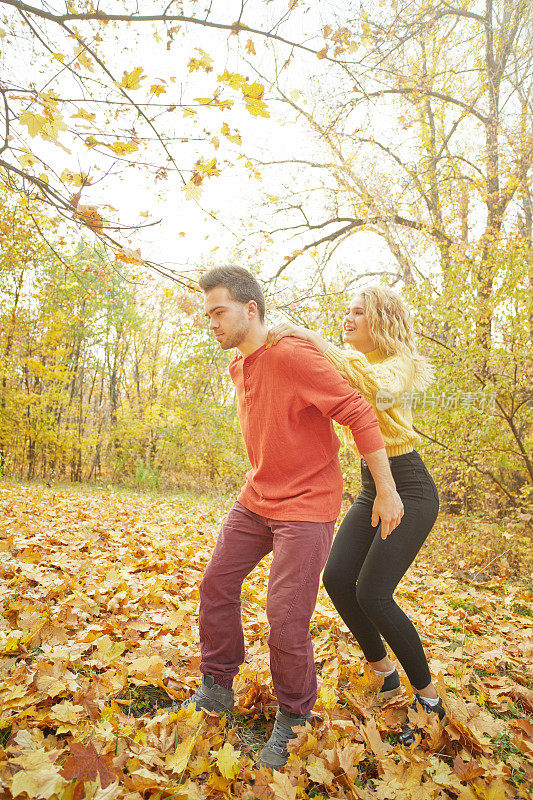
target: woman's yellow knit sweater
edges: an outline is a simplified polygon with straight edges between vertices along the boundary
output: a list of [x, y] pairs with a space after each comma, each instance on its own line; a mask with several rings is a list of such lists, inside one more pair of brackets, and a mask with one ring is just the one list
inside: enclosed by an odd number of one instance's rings
[[[365, 354], [355, 350], [346, 350], [330, 345], [324, 354], [349, 383], [356, 389], [372, 404], [378, 420], [388, 456], [391, 457], [411, 452], [421, 440], [413, 428], [412, 412], [409, 404], [402, 404], [401, 394], [413, 391], [414, 373], [413, 365], [408, 356], [404, 355], [385, 356], [378, 348]], [[394, 395], [394, 405], [384, 410], [379, 410], [376, 404], [376, 394], [381, 389]], [[346, 437], [345, 442], [355, 448], [353, 439]]]

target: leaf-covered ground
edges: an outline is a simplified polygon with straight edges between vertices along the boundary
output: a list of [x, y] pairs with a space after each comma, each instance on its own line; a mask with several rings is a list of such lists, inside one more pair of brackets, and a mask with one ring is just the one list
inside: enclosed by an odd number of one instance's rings
[[114, 492], [4, 485], [0, 487], [0, 750], [0, 797], [81, 799], [202, 798], [230, 797], [293, 800], [298, 797], [340, 797], [387, 800], [450, 798], [492, 800], [528, 797], [533, 775], [533, 692], [531, 688], [532, 616], [531, 553], [524, 530], [443, 516], [398, 593], [400, 603], [415, 620], [443, 694], [449, 720], [443, 725], [421, 714], [416, 721], [427, 730], [423, 742], [413, 749], [400, 748], [395, 741], [412, 695], [406, 682], [402, 695], [380, 708], [376, 703], [376, 681], [367, 674], [360, 678], [363, 657], [322, 591], [312, 623], [321, 694], [316, 707], [325, 719], [318, 727], [301, 729], [285, 772], [254, 771], [254, 757], [271, 728], [276, 706], [269, 679], [265, 595], [269, 560], [243, 586], [244, 625], [248, 644], [247, 661], [235, 682], [237, 701], [235, 717], [228, 722], [189, 710], [174, 710], [198, 683], [197, 588], [229, 501], [154, 498]]

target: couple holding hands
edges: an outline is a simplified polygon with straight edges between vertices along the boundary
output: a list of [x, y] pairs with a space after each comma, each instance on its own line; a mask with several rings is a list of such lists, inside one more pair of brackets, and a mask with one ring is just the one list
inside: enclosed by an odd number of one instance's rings
[[[228, 369], [236, 389], [239, 422], [251, 465], [242, 490], [224, 522], [200, 585], [199, 620], [202, 684], [184, 704], [223, 714], [233, 712], [232, 682], [245, 658], [240, 601], [242, 582], [265, 555], [273, 553], [267, 593], [270, 663], [273, 683], [279, 706], [271, 736], [259, 754], [258, 765], [281, 770], [287, 761], [287, 742], [296, 735], [293, 729], [315, 719], [312, 710], [318, 692], [310, 628], [322, 571], [324, 585], [338, 612], [360, 646], [370, 667], [384, 680], [379, 696], [385, 700], [400, 692], [400, 679], [383, 643], [387, 643], [404, 670], [415, 692], [415, 702], [444, 719], [444, 708], [432, 682], [424, 650], [415, 627], [393, 598], [394, 591], [434, 525], [438, 511], [437, 488], [415, 448], [420, 439], [413, 429], [411, 410], [399, 401], [401, 393], [425, 389], [432, 377], [431, 365], [418, 353], [408, 312], [400, 298], [388, 288], [369, 287], [350, 299], [343, 323], [343, 338], [349, 349], [338, 349], [311, 330], [283, 323], [269, 330], [265, 323], [265, 301], [260, 285], [248, 271], [237, 266], [212, 269], [200, 277], [206, 315], [220, 347], [237, 351]], [[342, 475], [338, 458], [339, 442], [332, 425], [332, 419], [349, 429], [361, 458], [362, 489], [333, 538], [334, 526], [341, 507]], [[386, 410], [375, 399], [380, 389], [397, 398]], [[399, 741], [407, 746], [415, 741], [416, 730], [406, 724]]]

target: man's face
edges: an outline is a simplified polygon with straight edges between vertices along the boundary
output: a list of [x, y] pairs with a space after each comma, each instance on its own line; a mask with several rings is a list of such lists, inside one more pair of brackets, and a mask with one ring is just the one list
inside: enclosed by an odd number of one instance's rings
[[204, 301], [205, 314], [210, 320], [210, 328], [213, 332], [221, 348], [225, 350], [238, 347], [248, 334], [250, 327], [250, 320], [248, 314], [248, 305], [234, 300], [226, 287], [218, 286], [205, 292]]

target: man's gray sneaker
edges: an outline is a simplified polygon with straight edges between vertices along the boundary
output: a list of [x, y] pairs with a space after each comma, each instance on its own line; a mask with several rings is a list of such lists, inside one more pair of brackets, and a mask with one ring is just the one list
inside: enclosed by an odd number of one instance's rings
[[260, 752], [256, 765], [258, 768], [263, 766], [274, 769], [279, 769], [285, 766], [288, 758], [287, 745], [290, 739], [296, 738], [297, 735], [293, 728], [305, 725], [306, 722], [321, 721], [319, 716], [310, 712], [303, 716], [299, 716], [286, 712], [282, 709], [278, 709], [275, 719], [274, 727], [271, 736]]
[[212, 675], [203, 675], [202, 683], [192, 696], [184, 701], [181, 705], [181, 709], [195, 703], [197, 710], [204, 710], [217, 713], [222, 716], [223, 714], [229, 715], [233, 712], [234, 702], [234, 691], [216, 684]]

